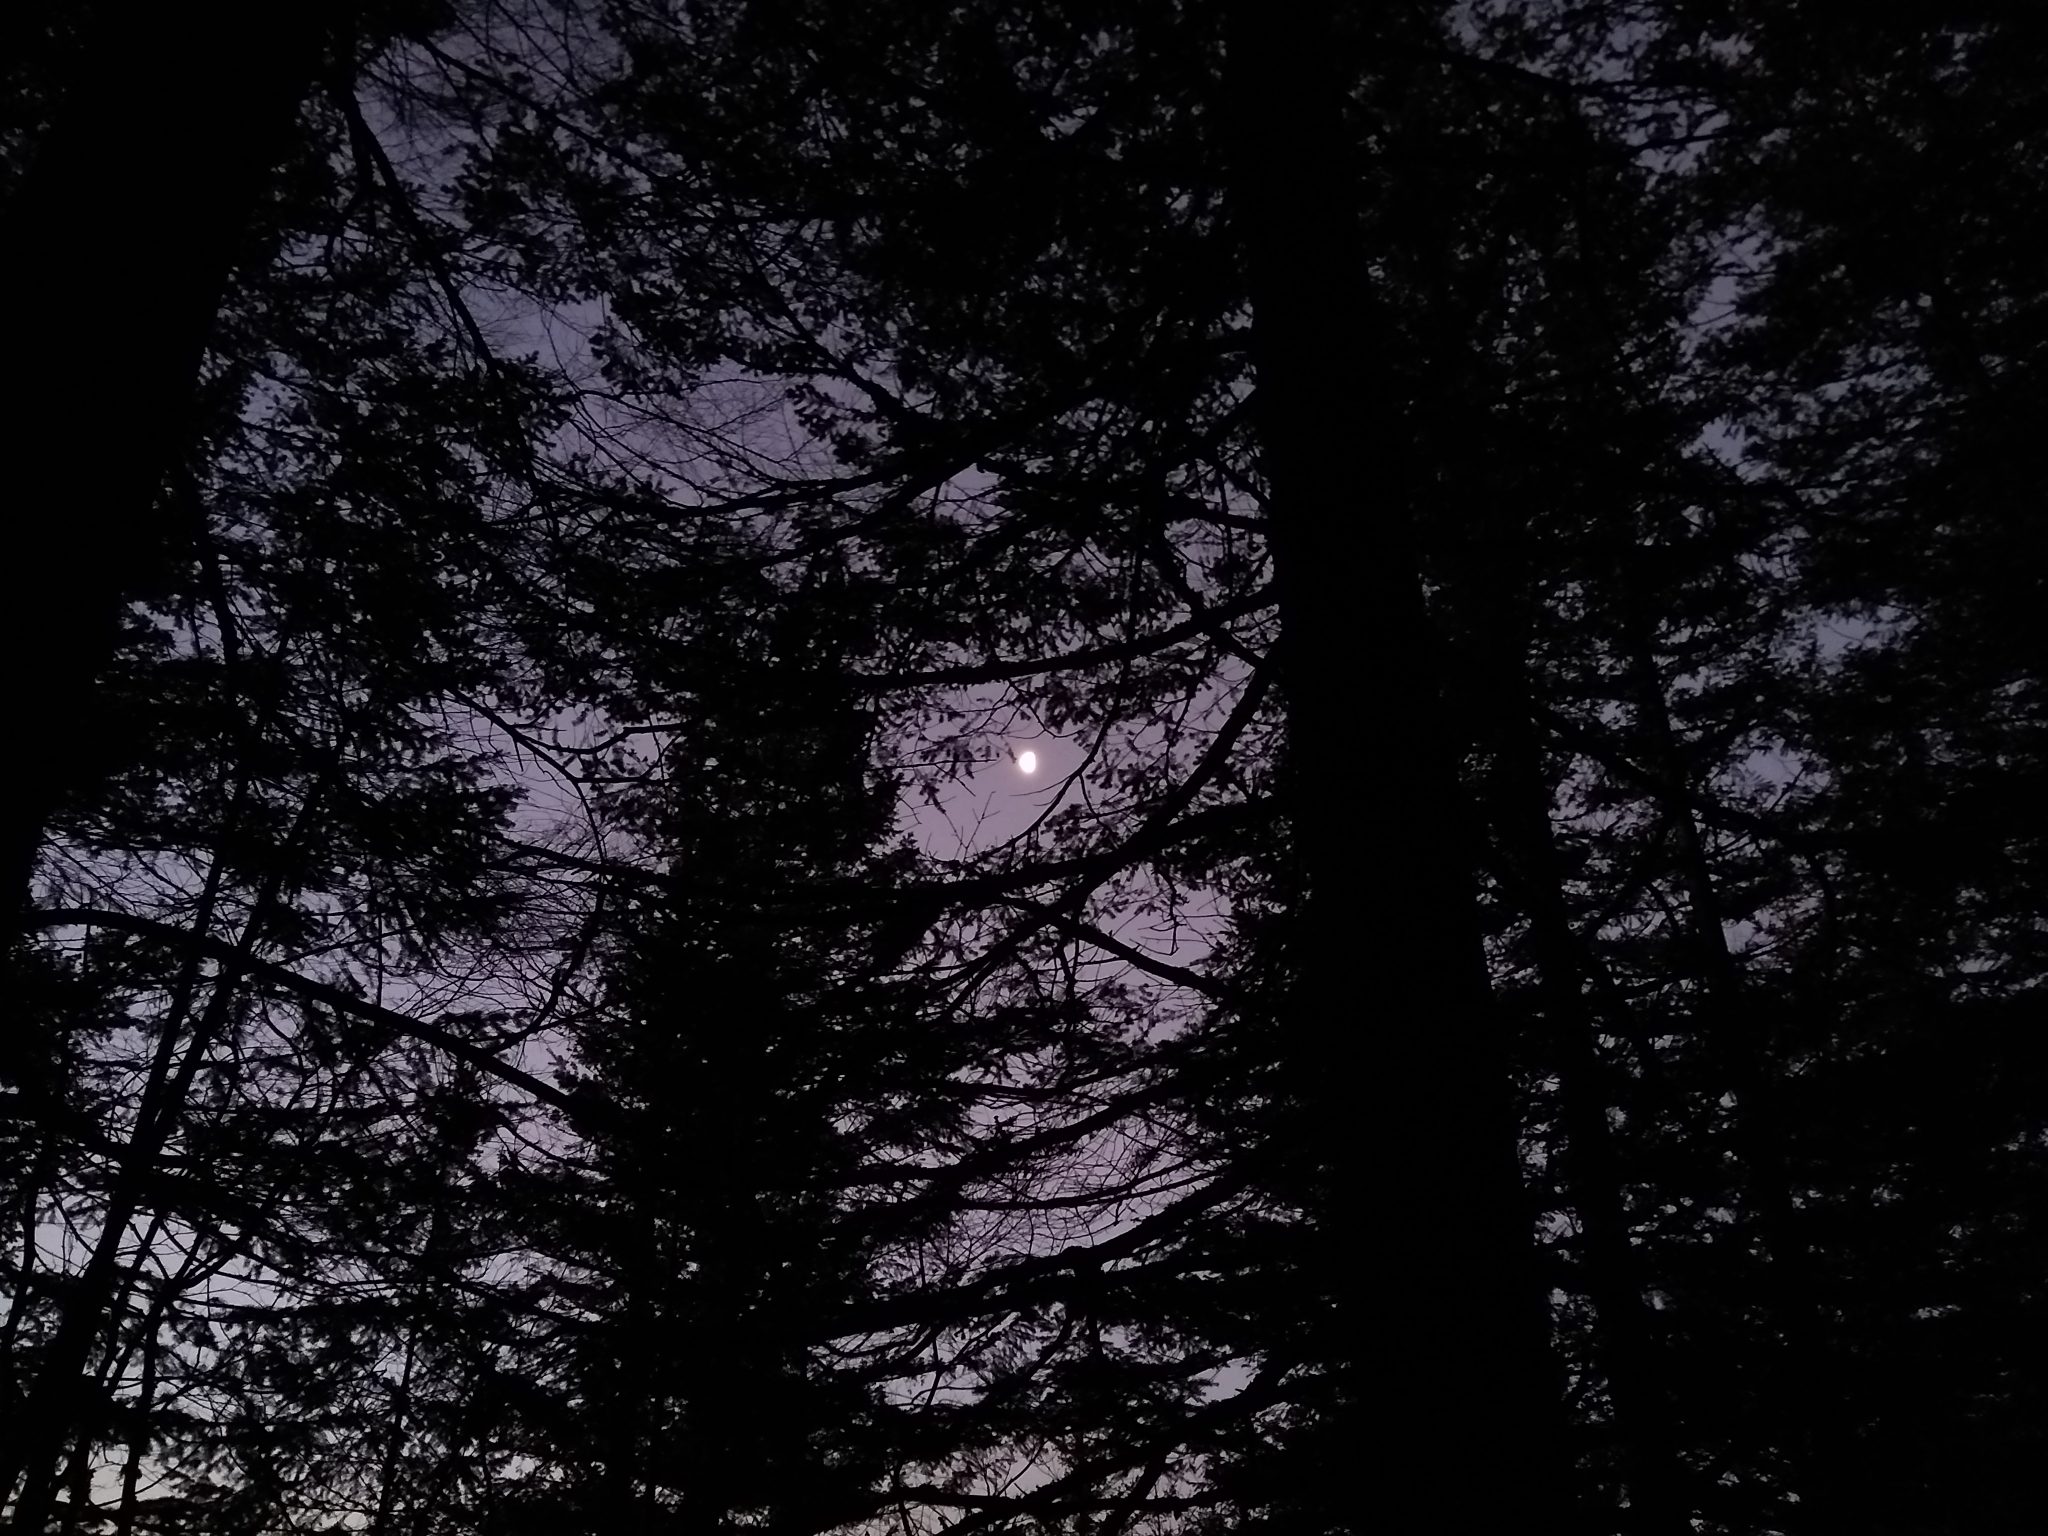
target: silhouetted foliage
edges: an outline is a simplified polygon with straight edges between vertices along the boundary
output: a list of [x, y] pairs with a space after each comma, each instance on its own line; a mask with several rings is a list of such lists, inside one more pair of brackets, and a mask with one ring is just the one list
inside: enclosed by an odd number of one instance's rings
[[20, 721], [0, 1119], [0, 1491], [17, 1529], [497, 1533], [612, 1530], [1182, 1533], [1399, 1529], [2016, 1536], [2038, 1519], [2048, 1191], [2040, 557], [2044, 31], [2016, 10], [1939, 6], [1902, 18], [1808, 0], [1553, 0], [1316, 11], [1210, 0], [403, 3], [305, 9], [30, 7], [5, 22], [0, 198], [24, 367], [9, 409], [27, 470], [5, 597]]

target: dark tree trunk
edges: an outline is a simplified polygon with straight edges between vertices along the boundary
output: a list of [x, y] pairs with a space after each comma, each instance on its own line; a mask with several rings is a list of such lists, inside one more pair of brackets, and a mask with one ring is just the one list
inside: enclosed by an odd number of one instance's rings
[[[54, 1500], [59, 1459], [65, 1439], [100, 1393], [100, 1380], [91, 1363], [114, 1314], [113, 1302], [121, 1287], [120, 1252], [128, 1227], [140, 1208], [146, 1182], [174, 1132], [212, 1044], [231, 1026], [239, 994], [225, 967], [187, 1037], [184, 1025], [197, 977], [196, 967], [188, 969], [175, 991], [137, 1108], [135, 1122], [111, 1186], [91, 1256], [65, 1294], [56, 1326], [38, 1361], [33, 1383], [20, 1397], [19, 1432], [0, 1445], [0, 1499], [22, 1485], [13, 1520], [21, 1531], [40, 1531]], [[283, 875], [280, 868], [255, 896], [239, 950], [253, 950], [273, 913]], [[195, 931], [203, 932], [210, 923], [224, 865], [217, 859], [201, 895]], [[307, 818], [326, 786], [316, 785], [301, 815]], [[305, 832], [303, 819], [292, 840]]]
[[91, 1256], [65, 1297], [57, 1325], [43, 1353], [32, 1387], [23, 1395], [19, 1431], [11, 1444], [0, 1448], [0, 1497], [22, 1484], [14, 1515], [16, 1529], [41, 1532], [55, 1501], [64, 1449], [99, 1399], [99, 1380], [90, 1363], [110, 1321], [110, 1302], [119, 1283], [122, 1242], [138, 1209], [144, 1183], [169, 1139], [209, 1045], [225, 1023], [232, 993], [223, 985], [195, 1029], [183, 1059], [174, 1066], [180, 1035], [166, 1030], [138, 1107], [136, 1127], [124, 1151]]
[[[1495, 751], [1490, 797], [1496, 841], [1514, 871], [1517, 896], [1528, 916], [1540, 1004], [1559, 1079], [1560, 1117], [1567, 1136], [1564, 1175], [1578, 1216], [1586, 1286], [1597, 1313], [1596, 1348], [1613, 1402], [1615, 1434], [1629, 1499], [1626, 1529], [1636, 1536], [1691, 1536], [1691, 1502], [1679, 1453], [1669, 1384], [1658, 1360], [1643, 1263], [1630, 1234], [1622, 1155], [1608, 1121], [1610, 1074], [1595, 1037], [1604, 1028], [1617, 1035], [1629, 1033], [1629, 1021], [1597, 995], [1601, 978], [1592, 973], [1591, 958], [1575, 933], [1550, 820], [1553, 797], [1534, 720], [1520, 636], [1495, 631], [1487, 636], [1491, 666], [1504, 681], [1490, 696]], [[1513, 598], [1497, 589], [1479, 604], [1488, 614], [1507, 611]]]
[[1341, 119], [1342, 83], [1331, 68], [1325, 11], [1237, 2], [1228, 37], [1235, 222], [1248, 256], [1261, 448], [1281, 617], [1280, 680], [1288, 710], [1291, 813], [1305, 897], [1287, 1048], [1319, 1189], [1320, 1257], [1335, 1300], [1331, 1360], [1341, 1383], [1337, 1453], [1309, 1474], [1327, 1486], [1300, 1489], [1304, 1518], [1326, 1529], [1353, 1526], [1367, 1507], [1377, 1528], [1468, 1533], [1575, 1529], [1561, 1395], [1518, 1161], [1509, 1065], [1479, 946], [1468, 827], [1437, 687], [1413, 524], [1425, 493], [1386, 349], [1378, 344]]
[[1742, 1168], [1746, 1220], [1763, 1255], [1761, 1309], [1780, 1337], [1751, 1343], [1775, 1356], [1771, 1402], [1761, 1406], [1779, 1420], [1778, 1442], [1790, 1450], [1799, 1505], [1786, 1516], [1799, 1531], [1834, 1531], [1851, 1495], [1833, 1476], [1844, 1404], [1836, 1390], [1825, 1310], [1815, 1282], [1813, 1259], [1794, 1194], [1795, 1170], [1785, 1136], [1787, 1118], [1778, 1103], [1779, 1044], [1770, 1037], [1771, 1012], [1744, 998], [1740, 963], [1725, 934], [1719, 885], [1695, 809], [1692, 776], [1656, 655], [1656, 634], [1641, 591], [1633, 586], [1624, 593], [1628, 672], [1636, 718], [1657, 783], [1659, 811], [1677, 843], [1680, 882], [1686, 894], [1684, 943], [1696, 969], [1703, 1029], [1735, 1095], [1730, 1137]]
[[[51, 121], [4, 210], [0, 286], [13, 299], [14, 385], [6, 412], [15, 445], [14, 546], [0, 573], [0, 633], [12, 671], [11, 704], [24, 725], [0, 834], [11, 905], [28, 903], [37, 855], [53, 814], [103, 779], [127, 722], [102, 687], [130, 605], [156, 585], [178, 547], [156, 504], [160, 483], [195, 444], [197, 388], [206, 345], [231, 274], [249, 247], [272, 169], [288, 155], [299, 105], [319, 76], [323, 10], [235, 1], [217, 6], [101, 8]], [[54, 1493], [55, 1459], [72, 1422], [98, 1321], [72, 1304], [26, 1404], [22, 1438], [0, 1455], [0, 1498], [26, 1473], [16, 1524], [40, 1530]], [[111, 1256], [86, 1278], [87, 1294], [102, 1296], [113, 1275]], [[9, 1024], [10, 1049], [31, 1037]], [[12, 930], [0, 939], [8, 948], [26, 941]]]
[[143, 1462], [152, 1444], [152, 1421], [161, 1348], [160, 1333], [172, 1291], [167, 1283], [152, 1304], [143, 1334], [141, 1378], [130, 1415], [125, 1460], [123, 1465], [114, 1536], [134, 1536], [140, 1512], [140, 1482]]
[[218, 5], [103, 7], [54, 118], [4, 211], [0, 287], [11, 298], [14, 381], [6, 415], [14, 440], [13, 548], [0, 581], [11, 704], [24, 729], [13, 761], [4, 832], [5, 873], [17, 900], [24, 899], [48, 820], [68, 797], [97, 781], [120, 727], [98, 693], [130, 603], [147, 590], [176, 542], [155, 507], [158, 485], [194, 441], [196, 385], [209, 334], [232, 271], [246, 249], [271, 170], [287, 155], [297, 111], [321, 67], [320, 7], [232, 2]]

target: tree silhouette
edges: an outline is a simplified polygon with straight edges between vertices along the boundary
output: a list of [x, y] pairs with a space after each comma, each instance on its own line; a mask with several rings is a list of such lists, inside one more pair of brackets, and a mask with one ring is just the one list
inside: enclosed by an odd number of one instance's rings
[[0, 135], [8, 271], [27, 343], [13, 421], [39, 472], [5, 583], [23, 742], [8, 845], [17, 894], [0, 1083], [0, 1498], [21, 1530], [599, 1530], [1147, 1533], [1364, 1529], [1935, 1533], [2027, 1530], [2041, 1435], [2041, 647], [2033, 629], [2040, 29], [2004, 12], [1615, 0], [1292, 11], [1216, 1], [514, 3], [135, 17], [95, 4], [12, 17]]

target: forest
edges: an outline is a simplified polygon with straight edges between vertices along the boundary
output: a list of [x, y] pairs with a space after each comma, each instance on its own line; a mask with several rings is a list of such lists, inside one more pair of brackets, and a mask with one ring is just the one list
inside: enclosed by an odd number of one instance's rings
[[1951, 0], [1408, 0], [1322, 5], [1256, 0], [16, 0], [0, 23], [0, 284], [8, 306], [11, 554], [0, 560], [0, 620], [16, 720], [0, 823], [13, 920], [0, 950], [0, 1528], [24, 1536], [2039, 1536], [2048, 1526], [2048, 339], [2048, 8]]

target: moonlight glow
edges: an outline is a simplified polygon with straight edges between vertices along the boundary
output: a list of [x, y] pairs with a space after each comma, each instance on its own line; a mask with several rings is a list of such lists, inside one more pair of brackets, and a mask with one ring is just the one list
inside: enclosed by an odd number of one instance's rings
[[1037, 755], [1034, 751], [1026, 750], [1018, 755], [1017, 760], [1018, 767], [1024, 774], [1029, 775], [1035, 773], [1038, 765]]

